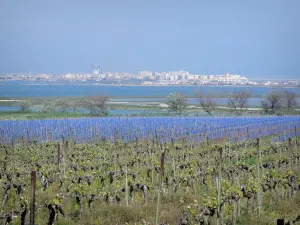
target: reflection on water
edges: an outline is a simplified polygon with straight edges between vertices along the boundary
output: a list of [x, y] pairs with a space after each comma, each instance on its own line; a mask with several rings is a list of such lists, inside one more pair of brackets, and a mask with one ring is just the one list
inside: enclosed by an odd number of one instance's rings
[[[123, 103], [142, 104], [150, 104], [165, 103], [167, 100], [167, 98], [113, 98], [112, 100], [111, 98], [111, 103], [118, 103], [122, 104]], [[248, 105], [250, 107], [259, 107], [263, 98], [249, 98]], [[224, 106], [228, 105], [228, 98], [215, 98], [217, 105], [221, 105]], [[199, 100], [195, 98], [187, 98], [187, 103], [190, 104], [199, 104]], [[300, 103], [300, 97], [299, 97], [297, 98], [296, 98], [298, 103]]]
[[227, 96], [235, 91], [251, 91], [254, 96], [262, 96], [274, 91], [288, 90], [295, 93], [300, 97], [300, 88], [287, 88], [289, 89], [270, 87], [249, 87], [227, 86], [109, 86], [87, 85], [58, 85], [54, 83], [47, 85], [41, 85], [37, 83], [34, 85], [24, 85], [24, 82], [18, 82], [14, 85], [10, 85], [6, 82], [0, 82], [1, 87], [0, 90], [0, 96], [5, 97], [16, 97], [20, 96], [25, 97], [45, 97], [68, 96], [81, 96], [104, 95], [117, 97], [119, 96], [131, 98], [131, 97], [150, 96], [167, 96], [173, 92], [180, 92], [188, 96], [194, 96], [196, 92], [200, 91], [209, 95], [220, 96]]
[[20, 107], [18, 106], [0, 106], [0, 112], [11, 112], [20, 110]]

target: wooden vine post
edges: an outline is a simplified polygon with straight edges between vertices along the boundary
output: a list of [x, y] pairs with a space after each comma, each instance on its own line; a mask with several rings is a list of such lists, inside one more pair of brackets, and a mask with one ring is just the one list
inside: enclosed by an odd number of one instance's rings
[[161, 155], [160, 170], [160, 175], [159, 186], [158, 195], [156, 211], [156, 217], [155, 224], [158, 225], [159, 225], [159, 219], [160, 201], [162, 188], [164, 173], [164, 165], [165, 155], [165, 151], [163, 151]]
[[171, 142], [171, 146], [174, 147], [174, 141], [172, 133], [172, 130], [170, 130], [170, 134]]
[[218, 175], [217, 187], [218, 189], [218, 200], [217, 217], [217, 225], [221, 225], [222, 221], [221, 220], [221, 186], [222, 174], [221, 176], [222, 171], [223, 155], [223, 148], [221, 147], [217, 150], [219, 150], [220, 156], [219, 168]]
[[257, 164], [257, 195], [258, 211], [258, 215], [260, 215], [261, 209], [261, 195], [260, 178], [260, 172], [261, 160], [260, 143], [260, 138], [257, 138], [257, 155], [259, 158], [259, 160]]
[[246, 130], [246, 140], [244, 140], [244, 148], [245, 146], [244, 150], [246, 151], [247, 147], [247, 140], [249, 140], [249, 127], [247, 127]]
[[[114, 158], [114, 165], [115, 175], [117, 172], [117, 165], [118, 161], [117, 152], [116, 140], [114, 137], [114, 149], [115, 153]], [[114, 186], [116, 189], [116, 179], [114, 179]]]
[[174, 179], [176, 182], [176, 168], [175, 161], [175, 157], [174, 154], [172, 158], [173, 164], [173, 173]]
[[207, 133], [206, 135], [206, 140], [207, 148], [209, 145], [209, 137]]
[[30, 225], [35, 225], [35, 202], [36, 186], [36, 171], [32, 171], [31, 174], [31, 194], [30, 211]]
[[296, 147], [298, 143], [297, 142], [297, 128], [296, 125], [294, 129], [296, 130], [294, 130], [295, 134], [295, 139]]
[[290, 137], [288, 139], [288, 145], [289, 159], [289, 168], [291, 171], [292, 163], [292, 141]]
[[57, 178], [56, 180], [59, 184], [60, 176], [60, 161], [61, 151], [61, 147], [60, 143], [58, 143], [57, 154], [57, 172], [56, 170], [57, 174]]
[[[295, 140], [294, 151], [297, 155], [298, 152], [298, 148], [297, 135], [297, 129], [296, 125], [294, 129], [295, 135]], [[296, 166], [298, 163], [297, 156], [295, 160]]]
[[127, 168], [128, 160], [127, 145], [125, 142], [125, 153], [126, 157], [125, 164], [125, 197], [126, 207], [128, 207], [128, 166]]
[[30, 143], [30, 139], [28, 127], [27, 129], [27, 143]]

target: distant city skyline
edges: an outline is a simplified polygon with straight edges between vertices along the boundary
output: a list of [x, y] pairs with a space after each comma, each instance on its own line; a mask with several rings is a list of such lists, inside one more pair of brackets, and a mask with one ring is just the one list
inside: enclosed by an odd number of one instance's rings
[[299, 87], [300, 83], [300, 79], [279, 79], [281, 78], [273, 79], [264, 78], [258, 79], [249, 79], [245, 76], [237, 74], [232, 74], [228, 73], [224, 74], [194, 74], [187, 71], [179, 70], [181, 71], [153, 71], [145, 70], [134, 73], [126, 72], [114, 72], [104, 71], [97, 65], [92, 65], [92, 71], [87, 73], [70, 73], [72, 72], [57, 75], [44, 73], [38, 74], [16, 74], [14, 73], [2, 75], [0, 73], [0, 81], [21, 81], [44, 82], [63, 82], [67, 81], [72, 82], [88, 82], [95, 85], [102, 84], [112, 84], [119, 85], [117, 84], [128, 85], [222, 85], [245, 85], [256, 86], [260, 85], [269, 86], [292, 87]]
[[[3, 76], [15, 74], [18, 75], [24, 74], [38, 75], [45, 74], [49, 74], [55, 76], [61, 76], [67, 74], [93, 74], [92, 70], [83, 71], [81, 72], [77, 72], [73, 70], [69, 70], [68, 72], [60, 73], [39, 72], [21, 72], [17, 73], [17, 72], [0, 73], [0, 77]], [[234, 74], [229, 72], [228, 72], [216, 74], [210, 73], [211, 74], [199, 73], [195, 73], [190, 71], [184, 70], [180, 70], [160, 71], [147, 70], [135, 71], [106, 71], [101, 68], [101, 69], [104, 74], [111, 73], [123, 73], [134, 74], [138, 74], [143, 71], [150, 71], [154, 73], [159, 72], [167, 73], [171, 72], [182, 71], [186, 71], [193, 75], [215, 75]], [[300, 80], [300, 75], [298, 76], [276, 76], [278, 77], [272, 76], [263, 76], [265, 75], [257, 76], [250, 76], [243, 74], [239, 74], [246, 77], [250, 79], [251, 80]]]
[[198, 0], [184, 1], [145, 1], [131, 0], [125, 1], [117, 0], [107, 1], [91, 0], [87, 2], [70, 0], [45, 2], [36, 0], [20, 1], [0, 1], [0, 27], [1, 31], [0, 40], [0, 74], [13, 73], [44, 73], [57, 74], [90, 72], [91, 63], [96, 63], [105, 71], [124, 71], [134, 73], [145, 70], [156, 71], [177, 71], [182, 70], [189, 71], [194, 74], [240, 74], [251, 79], [300, 79], [300, 66], [298, 62], [300, 57], [300, 28], [298, 22], [300, 18], [298, 11], [300, 7], [300, 1], [296, 0], [285, 1], [279, 0], [254, 0], [202, 1]]

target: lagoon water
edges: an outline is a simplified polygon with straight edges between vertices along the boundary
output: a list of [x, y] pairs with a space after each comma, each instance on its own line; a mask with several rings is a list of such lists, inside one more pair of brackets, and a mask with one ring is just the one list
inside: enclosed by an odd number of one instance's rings
[[300, 97], [300, 88], [287, 88], [255, 87], [244, 87], [222, 86], [111, 86], [89, 85], [67, 85], [49, 84], [45, 85], [41, 84], [29, 84], [17, 82], [18, 83], [0, 82], [0, 97], [44, 97], [67, 96], [81, 96], [102, 95], [106, 95], [112, 97], [138, 97], [142, 96], [149, 97], [164, 97], [173, 92], [181, 92], [190, 97], [194, 96], [197, 91], [201, 91], [209, 94], [225, 96], [235, 91], [244, 90], [251, 91], [254, 96], [262, 96], [274, 90], [288, 90], [295, 93]]
[[[196, 98], [192, 98], [198, 90], [199, 91], [216, 96], [223, 96], [223, 98], [216, 98], [217, 105], [227, 105], [228, 100], [226, 97], [230, 93], [237, 91], [251, 91], [254, 97], [250, 98], [248, 104], [249, 107], [259, 107], [263, 96], [273, 91], [278, 91], [287, 90], [293, 92], [298, 96], [297, 100], [300, 104], [300, 88], [294, 88], [250, 87], [217, 86], [112, 86], [90, 85], [78, 85], [74, 84], [70, 85], [52, 84], [42, 84], [36, 83], [32, 84], [24, 82], [0, 82], [0, 97], [4, 97], [17, 99], [21, 97], [55, 97], [59, 96], [68, 97], [73, 97], [99, 95], [106, 95], [112, 98], [110, 102], [121, 103], [141, 104], [162, 103], [166, 101], [168, 95], [173, 92], [181, 92], [190, 97], [186, 100], [188, 104], [198, 104], [198, 100]], [[125, 110], [112, 110], [110, 114], [132, 114], [144, 112], [139, 110], [135, 111]], [[19, 107], [0, 106], [0, 111], [17, 111]]]

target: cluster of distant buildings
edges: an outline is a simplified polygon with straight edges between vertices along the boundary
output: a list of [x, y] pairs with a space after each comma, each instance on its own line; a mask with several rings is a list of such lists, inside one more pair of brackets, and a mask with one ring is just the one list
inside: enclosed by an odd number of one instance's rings
[[119, 72], [115, 73], [109, 72], [103, 73], [98, 70], [94, 70], [92, 74], [80, 74], [68, 73], [63, 75], [62, 78], [66, 80], [85, 80], [106, 81], [133, 80], [137, 80], [141, 81], [141, 84], [148, 85], [154, 84], [159, 85], [171, 84], [175, 85], [186, 84], [202, 84], [217, 83], [238, 84], [243, 85], [248, 84], [257, 85], [257, 83], [249, 81], [246, 77], [239, 75], [233, 75], [228, 73], [224, 75], [203, 75], [191, 74], [187, 71], [177, 71], [163, 72], [141, 71], [135, 74], [133, 73], [121, 73]]
[[291, 80], [293, 81], [278, 82], [276, 82], [272, 81], [274, 82], [269, 81], [265, 82], [264, 83], [265, 86], [281, 86], [279, 85], [283, 86], [281, 85], [286, 86], [298, 86], [300, 85], [299, 81]]
[[0, 75], [0, 81], [10, 81], [8, 80], [17, 81], [42, 81], [53, 80], [53, 76], [50, 74], [33, 74], [23, 73], [25, 74], [19, 73], [21, 74], [10, 74]]
[[222, 75], [214, 75], [192, 74], [187, 71], [179, 70], [181, 71], [158, 72], [154, 72], [146, 70], [137, 73], [119, 72], [104, 72], [98, 67], [93, 67], [92, 73], [68, 73], [56, 76], [49, 74], [8, 74], [1, 76], [0, 74], [0, 80], [27, 81], [59, 82], [85, 82], [99, 84], [116, 84], [155, 85], [250, 85], [257, 86], [255, 85], [266, 86], [284, 86], [299, 87], [300, 83], [294, 80], [288, 81], [249, 81], [247, 77], [239, 75], [227, 73]]
[[153, 73], [150, 71], [141, 71], [138, 76], [141, 80], [146, 78], [150, 80], [161, 81], [201, 81], [205, 82], [205, 81], [236, 82], [248, 82], [248, 78], [238, 75], [224, 74], [226, 75], [202, 75], [190, 74], [189, 72], [185, 71], [164, 72], [157, 72]]

